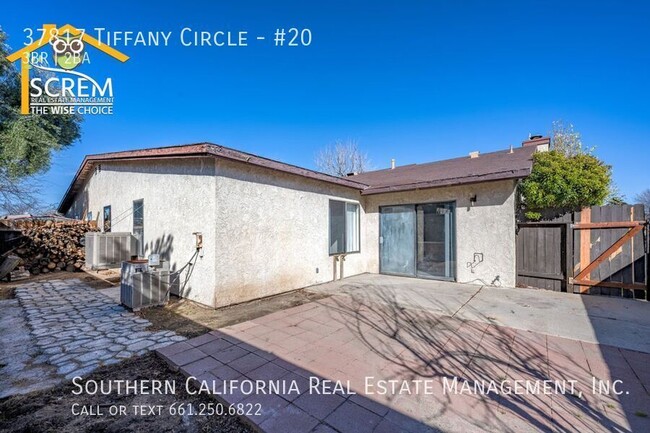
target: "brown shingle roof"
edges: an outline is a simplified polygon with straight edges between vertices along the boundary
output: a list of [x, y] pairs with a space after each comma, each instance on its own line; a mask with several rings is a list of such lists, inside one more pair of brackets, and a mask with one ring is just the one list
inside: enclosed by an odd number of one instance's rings
[[122, 161], [192, 157], [219, 157], [296, 175], [355, 189], [364, 189], [366, 185], [350, 179], [333, 176], [266, 158], [211, 143], [191, 144], [115, 152], [91, 155], [85, 157], [72, 182], [68, 188], [58, 208], [59, 212], [65, 213], [71, 205], [75, 195], [81, 188], [92, 172], [93, 167], [97, 164], [106, 161]]
[[505, 179], [523, 178], [530, 174], [532, 167], [532, 155], [536, 149], [535, 145], [508, 150], [482, 154], [475, 158], [463, 157], [422, 164], [413, 164], [399, 167], [363, 173], [358, 175], [348, 177], [349, 179], [369, 185], [369, 187], [362, 190], [363, 195], [463, 184]]
[[491, 181], [497, 180], [523, 178], [530, 174], [532, 167], [532, 156], [537, 146], [527, 146], [504, 151], [482, 154], [476, 158], [464, 157], [422, 164], [415, 164], [364, 173], [344, 178], [337, 177], [210, 143], [193, 144], [125, 151], [91, 155], [86, 156], [64, 196], [58, 208], [59, 212], [65, 213], [71, 205], [74, 197], [90, 176], [95, 165], [104, 161], [123, 161], [170, 158], [197, 157], [218, 157], [250, 164], [359, 190], [363, 195]]

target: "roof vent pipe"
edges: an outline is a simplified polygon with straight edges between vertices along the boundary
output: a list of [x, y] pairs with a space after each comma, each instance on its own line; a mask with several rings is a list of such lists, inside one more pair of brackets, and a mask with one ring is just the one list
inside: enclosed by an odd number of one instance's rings
[[391, 159], [391, 169], [395, 169], [395, 159], [393, 159], [395, 158]]
[[469, 156], [471, 159], [478, 158], [480, 153], [479, 151], [474, 151], [469, 153]]

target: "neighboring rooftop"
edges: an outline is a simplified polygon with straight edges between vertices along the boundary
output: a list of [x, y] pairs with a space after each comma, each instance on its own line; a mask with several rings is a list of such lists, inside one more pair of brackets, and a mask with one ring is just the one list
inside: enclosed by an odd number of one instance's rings
[[237, 161], [291, 174], [359, 190], [363, 195], [491, 181], [495, 180], [523, 178], [530, 174], [532, 167], [532, 154], [541, 146], [547, 146], [550, 140], [545, 137], [535, 136], [523, 143], [523, 147], [502, 151], [483, 154], [472, 152], [470, 156], [422, 164], [414, 164], [393, 168], [369, 172], [342, 178], [295, 166], [211, 143], [201, 143], [98, 154], [86, 156], [64, 196], [58, 208], [59, 212], [65, 213], [71, 204], [75, 195], [82, 187], [91, 174], [94, 166], [102, 162], [195, 157], [214, 157]]

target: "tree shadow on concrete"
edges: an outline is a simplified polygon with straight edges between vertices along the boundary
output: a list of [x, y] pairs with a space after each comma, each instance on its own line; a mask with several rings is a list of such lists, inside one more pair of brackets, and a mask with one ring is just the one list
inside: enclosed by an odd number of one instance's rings
[[[419, 410], [427, 424], [436, 425], [436, 419], [444, 414], [460, 417], [483, 429], [498, 431], [519, 431], [526, 429], [563, 432], [604, 430], [618, 432], [630, 432], [624, 420], [606, 410], [608, 403], [606, 397], [591, 395], [591, 373], [587, 367], [573, 361], [572, 347], [560, 347], [543, 335], [489, 324], [489, 318], [484, 322], [465, 321], [452, 317], [435, 315], [423, 309], [402, 306], [396, 299], [394, 290], [380, 285], [364, 285], [363, 290], [352, 290], [343, 295], [332, 297], [329, 306], [334, 308], [333, 320], [341, 320], [352, 333], [376, 355], [391, 363], [391, 368], [384, 371], [386, 378], [399, 380], [436, 379], [440, 384], [440, 388], [420, 401]], [[576, 380], [575, 395], [570, 394], [570, 383], [565, 383], [565, 394], [504, 394], [490, 391], [489, 383], [516, 385], [515, 380], [538, 381], [543, 385], [544, 381]], [[457, 384], [456, 390], [474, 390], [474, 384], [483, 384], [488, 393], [459, 395], [454, 392], [444, 392], [444, 383], [451, 385]], [[580, 342], [574, 342], [579, 352]]]

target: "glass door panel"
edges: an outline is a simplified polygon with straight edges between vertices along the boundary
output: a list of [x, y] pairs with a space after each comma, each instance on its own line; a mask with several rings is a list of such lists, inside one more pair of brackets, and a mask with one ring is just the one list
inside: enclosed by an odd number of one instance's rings
[[454, 203], [434, 203], [417, 205], [416, 210], [417, 262], [417, 277], [431, 278], [454, 279], [455, 264], [454, 245]]
[[415, 276], [416, 271], [415, 260], [415, 232], [416, 228], [415, 205], [405, 205], [403, 206], [388, 206], [380, 208], [380, 272], [384, 273], [400, 275]]

